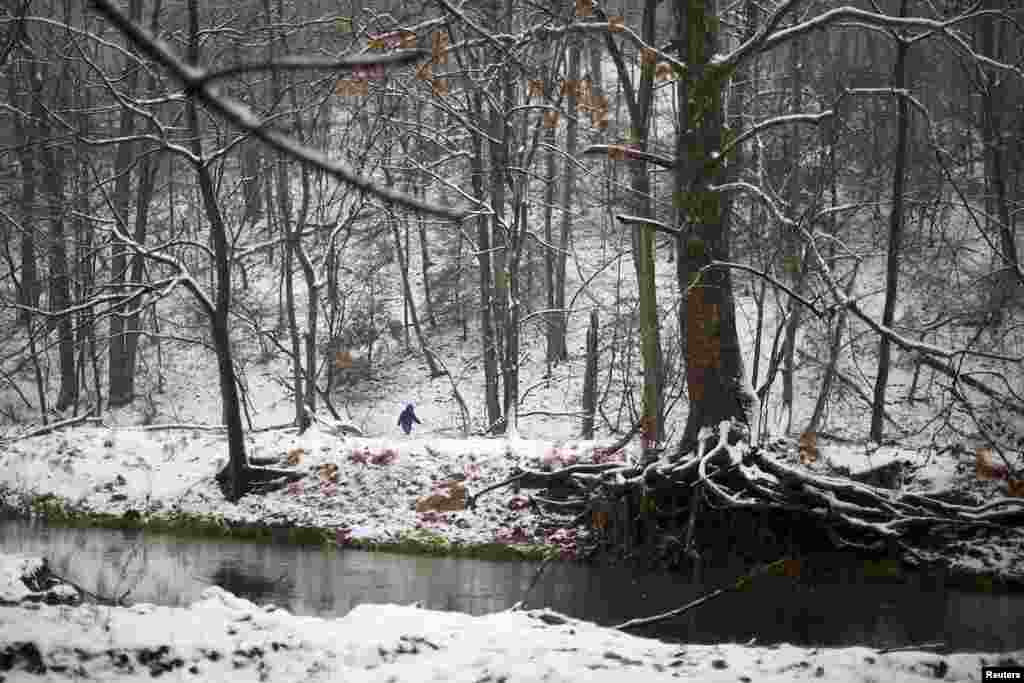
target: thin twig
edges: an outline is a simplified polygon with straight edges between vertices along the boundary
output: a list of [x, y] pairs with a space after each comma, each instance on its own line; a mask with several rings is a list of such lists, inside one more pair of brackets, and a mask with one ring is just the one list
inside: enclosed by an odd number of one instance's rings
[[923, 650], [939, 650], [948, 648], [948, 643], [941, 641], [932, 642], [917, 644], [913, 644], [886, 648], [878, 650], [878, 654], [886, 654], [896, 652], [914, 651]]
[[529, 594], [536, 585], [543, 573], [556, 557], [556, 554], [551, 554], [543, 561], [541, 565], [535, 573], [530, 584], [524, 592], [522, 599], [513, 605], [511, 610], [515, 611], [523, 609], [525, 606], [525, 602]]
[[722, 587], [693, 601], [673, 610], [649, 617], [633, 619], [627, 621], [614, 627], [615, 629], [620, 630], [653, 624], [673, 618], [682, 614], [711, 600], [731, 591], [744, 589], [751, 579], [772, 570], [778, 570], [789, 558], [782, 558], [771, 563], [758, 568], [739, 578], [731, 585]]

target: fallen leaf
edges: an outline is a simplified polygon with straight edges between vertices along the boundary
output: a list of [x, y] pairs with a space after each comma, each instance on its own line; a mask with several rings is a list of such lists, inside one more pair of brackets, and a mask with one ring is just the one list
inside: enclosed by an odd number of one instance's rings
[[418, 514], [432, 510], [442, 512], [463, 510], [466, 506], [466, 491], [464, 485], [459, 481], [444, 482], [439, 488], [441, 490], [417, 500], [415, 508]]
[[515, 511], [524, 509], [529, 506], [529, 498], [522, 495], [514, 495], [509, 499], [508, 504], [509, 509]]
[[818, 458], [819, 452], [816, 443], [816, 433], [811, 431], [804, 431], [799, 438], [798, 446], [801, 464], [806, 465], [815, 462]]
[[337, 482], [338, 478], [338, 466], [334, 463], [324, 463], [317, 467], [320, 478], [329, 482]]
[[978, 447], [976, 450], [976, 474], [979, 480], [999, 480], [1008, 479], [1009, 472], [1005, 464], [995, 462], [991, 449], [986, 447]]

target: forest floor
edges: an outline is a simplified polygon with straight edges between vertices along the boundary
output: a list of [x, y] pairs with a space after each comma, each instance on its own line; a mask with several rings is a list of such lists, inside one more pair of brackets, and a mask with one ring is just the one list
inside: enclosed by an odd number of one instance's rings
[[0, 555], [0, 652], [0, 682], [86, 680], [142, 682], [167, 673], [176, 680], [235, 681], [331, 681], [411, 683], [504, 681], [508, 683], [642, 680], [652, 682], [675, 680], [784, 682], [817, 678], [840, 682], [953, 680], [982, 681], [984, 666], [1022, 666], [1024, 651], [998, 654], [972, 653], [937, 654], [919, 651], [886, 652], [863, 647], [804, 648], [787, 645], [756, 647], [735, 644], [679, 646], [634, 636], [546, 610], [504, 611], [481, 616], [387, 604], [361, 604], [339, 620], [296, 616], [272, 606], [261, 607], [214, 586], [205, 591], [200, 600], [185, 608], [138, 604], [130, 607], [44, 604], [71, 597], [66, 584], [42, 585], [43, 563], [39, 558]]

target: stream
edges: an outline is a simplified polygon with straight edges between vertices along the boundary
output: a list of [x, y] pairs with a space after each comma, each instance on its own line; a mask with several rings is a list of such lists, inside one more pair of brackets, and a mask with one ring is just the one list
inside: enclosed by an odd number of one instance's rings
[[[341, 617], [360, 603], [420, 603], [428, 609], [461, 611], [476, 615], [507, 609], [522, 598], [541, 564], [395, 555], [387, 553], [226, 540], [184, 539], [142, 532], [55, 527], [41, 522], [0, 518], [0, 552], [40, 555], [49, 558], [53, 571], [96, 593], [109, 596], [129, 593], [129, 600], [182, 607], [198, 599], [204, 589], [215, 584], [260, 605], [273, 604], [300, 615]], [[700, 643], [747, 642], [754, 638], [762, 645], [786, 642], [802, 646], [864, 646], [882, 648], [943, 641], [954, 651], [1003, 651], [1024, 648], [1024, 593], [970, 592], [945, 585], [941, 577], [907, 573], [884, 579], [865, 577], [863, 569], [826, 558], [809, 560], [828, 570], [815, 572], [815, 581], [770, 576], [758, 577], [747, 591], [726, 594], [673, 620], [635, 633], [675, 641]], [[553, 563], [546, 568], [526, 599], [528, 608], [545, 607], [606, 626], [673, 609], [736, 579], [737, 569], [706, 570], [700, 582], [678, 574]]]

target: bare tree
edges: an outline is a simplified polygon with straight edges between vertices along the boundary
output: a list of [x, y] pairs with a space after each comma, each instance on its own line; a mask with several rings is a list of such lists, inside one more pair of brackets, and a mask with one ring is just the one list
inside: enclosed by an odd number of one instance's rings
[[[898, 96], [897, 137], [896, 157], [894, 163], [887, 253], [885, 298], [881, 324], [887, 328], [892, 328], [896, 305], [904, 222], [904, 212], [903, 208], [910, 120], [909, 106], [905, 97], [907, 53], [910, 47], [905, 35], [892, 31], [896, 44], [896, 56], [893, 72], [893, 90]], [[891, 342], [888, 336], [882, 336], [879, 345], [879, 354], [870, 430], [870, 438], [877, 442], [882, 441], [886, 391], [890, 369]], [[899, 14], [901, 18], [907, 16], [908, 0], [901, 0]]]

